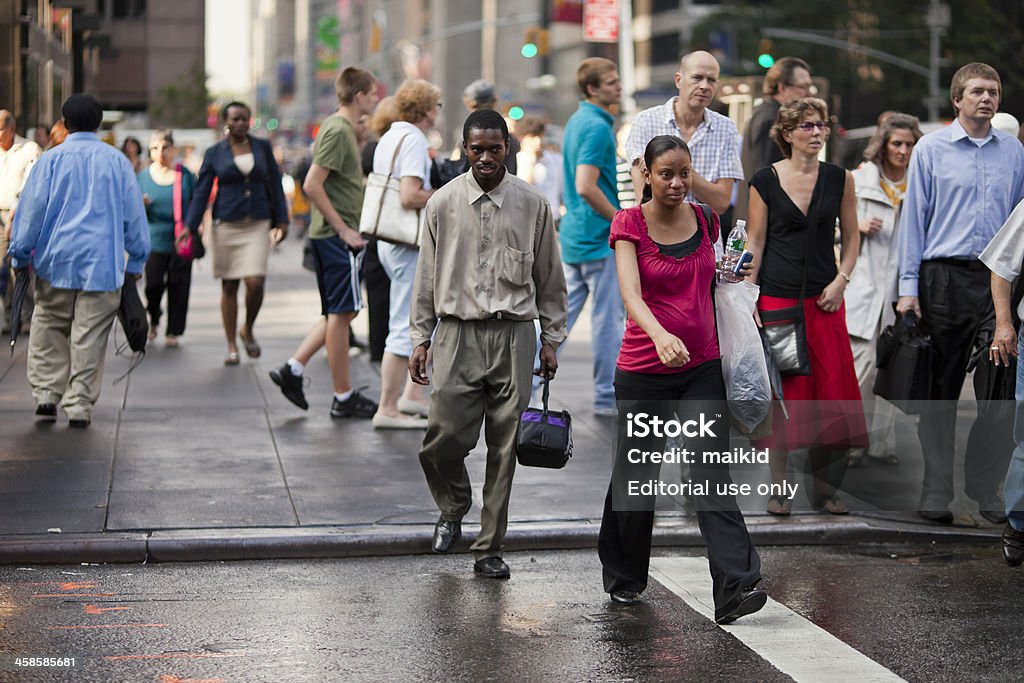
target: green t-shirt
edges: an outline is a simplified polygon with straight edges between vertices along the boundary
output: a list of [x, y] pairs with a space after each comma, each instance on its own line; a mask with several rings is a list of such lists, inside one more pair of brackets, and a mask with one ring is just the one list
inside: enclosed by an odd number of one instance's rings
[[[313, 162], [330, 171], [324, 182], [324, 189], [330, 203], [350, 228], [358, 231], [363, 198], [363, 179], [356, 135], [350, 122], [338, 113], [326, 119], [321, 126], [314, 144]], [[322, 214], [313, 205], [309, 234], [312, 239], [323, 239], [337, 234], [326, 222]]]

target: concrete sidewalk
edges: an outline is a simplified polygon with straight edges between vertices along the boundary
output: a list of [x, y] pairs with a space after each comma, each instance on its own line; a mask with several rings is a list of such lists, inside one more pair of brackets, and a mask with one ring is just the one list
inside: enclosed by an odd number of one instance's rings
[[[219, 283], [212, 279], [208, 260], [195, 265], [188, 329], [178, 349], [165, 348], [162, 335], [151, 346], [143, 362], [123, 381], [114, 383], [128, 368], [130, 359], [109, 352], [102, 395], [88, 430], [71, 430], [63, 413], [56, 423], [36, 422], [25, 372], [27, 337], [12, 358], [0, 357], [0, 562], [112, 562], [335, 556], [429, 552], [430, 535], [437, 513], [416, 458], [423, 432], [374, 431], [368, 420], [332, 420], [328, 412], [331, 390], [326, 360], [321, 353], [308, 367], [310, 411], [304, 413], [286, 401], [266, 374], [287, 359], [320, 311], [313, 275], [301, 269], [301, 242], [291, 239], [272, 254], [266, 299], [255, 332], [263, 348], [263, 357], [227, 368], [219, 308]], [[591, 391], [588, 325], [584, 319], [563, 355], [559, 379], [553, 387], [556, 405], [569, 407], [574, 419], [575, 456], [563, 471], [518, 468], [510, 510], [509, 548], [594, 547], [610, 470], [614, 424], [589, 412]], [[903, 535], [997, 537], [997, 527], [979, 528], [968, 514], [952, 529], [921, 524], [913, 513], [878, 513], [885, 505], [846, 498], [859, 514], [843, 519], [802, 513], [786, 519], [750, 514], [750, 529], [759, 543], [847, 542], [852, 539], [879, 540]], [[897, 495], [920, 486], [920, 462], [906, 456], [902, 467], [850, 471], [849, 480], [865, 490]], [[677, 510], [666, 510], [656, 529], [657, 543], [701, 543], [695, 522]], [[362, 355], [352, 358], [353, 383], [375, 398], [379, 391], [378, 368]], [[483, 476], [484, 451], [479, 447], [467, 462], [478, 495]], [[468, 547], [480, 509], [475, 502], [461, 547]], [[359, 316], [357, 329], [365, 340], [365, 315]], [[111, 340], [124, 340], [118, 326]], [[764, 510], [760, 500], [751, 509]]]

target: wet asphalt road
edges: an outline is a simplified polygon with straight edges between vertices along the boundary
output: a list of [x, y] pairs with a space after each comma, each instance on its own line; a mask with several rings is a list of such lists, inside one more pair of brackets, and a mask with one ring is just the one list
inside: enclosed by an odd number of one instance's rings
[[[301, 561], [0, 568], [0, 681], [137, 681], [226, 683], [230, 681], [682, 681], [768, 681], [791, 679], [744, 642], [746, 635], [769, 636], [766, 653], [800, 658], [790, 641], [772, 642], [772, 623], [754, 614], [727, 628], [719, 627], [653, 580], [640, 607], [626, 608], [610, 604], [600, 589], [600, 567], [594, 551], [510, 553], [511, 581], [475, 578], [468, 555]], [[1024, 611], [1024, 572], [1004, 566], [996, 545], [874, 545], [762, 548], [765, 584], [772, 598], [819, 628], [908, 681], [1003, 681], [1024, 679], [1016, 645]], [[16, 657], [75, 658], [47, 668], [16, 666]], [[823, 672], [804, 680], [862, 680], [855, 672]], [[662, 550], [656, 555], [700, 557], [699, 551]]]

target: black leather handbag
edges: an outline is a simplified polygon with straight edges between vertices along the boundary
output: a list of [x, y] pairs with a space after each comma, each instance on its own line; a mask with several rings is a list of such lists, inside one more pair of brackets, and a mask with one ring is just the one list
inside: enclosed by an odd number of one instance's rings
[[921, 331], [916, 315], [907, 312], [895, 324], [887, 326], [882, 332], [877, 345], [876, 356], [877, 372], [873, 388], [873, 393], [889, 401], [904, 413], [910, 415], [922, 413], [922, 402], [930, 398], [932, 375], [933, 349], [930, 337]]
[[559, 469], [565, 466], [572, 453], [571, 417], [567, 411], [553, 412], [548, 409], [550, 380], [545, 380], [543, 391], [543, 409], [528, 408], [522, 413], [519, 421], [517, 437], [517, 460], [520, 465], [526, 466]]

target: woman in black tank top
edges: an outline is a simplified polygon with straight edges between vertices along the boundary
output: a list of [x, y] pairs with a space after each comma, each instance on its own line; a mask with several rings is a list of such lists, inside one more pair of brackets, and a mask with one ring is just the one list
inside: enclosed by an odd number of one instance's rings
[[[789, 514], [793, 500], [777, 493], [786, 490], [788, 451], [807, 447], [814, 476], [813, 491], [807, 492], [813, 508], [837, 515], [849, 512], [836, 493], [844, 475], [847, 450], [867, 444], [866, 430], [843, 307], [843, 294], [857, 259], [859, 244], [853, 176], [842, 168], [817, 160], [828, 134], [828, 113], [824, 102], [816, 98], [804, 98], [781, 108], [771, 134], [787, 158], [757, 172], [750, 181], [748, 249], [755, 254], [753, 279], [761, 285], [758, 311], [771, 311], [794, 307], [803, 311], [810, 375], [783, 377], [783, 396], [791, 418], [787, 420], [776, 410], [772, 435], [755, 443], [761, 448], [768, 447], [774, 495], [769, 498], [767, 512], [778, 515]], [[837, 265], [834, 243], [836, 221], [840, 224], [841, 258]]]

